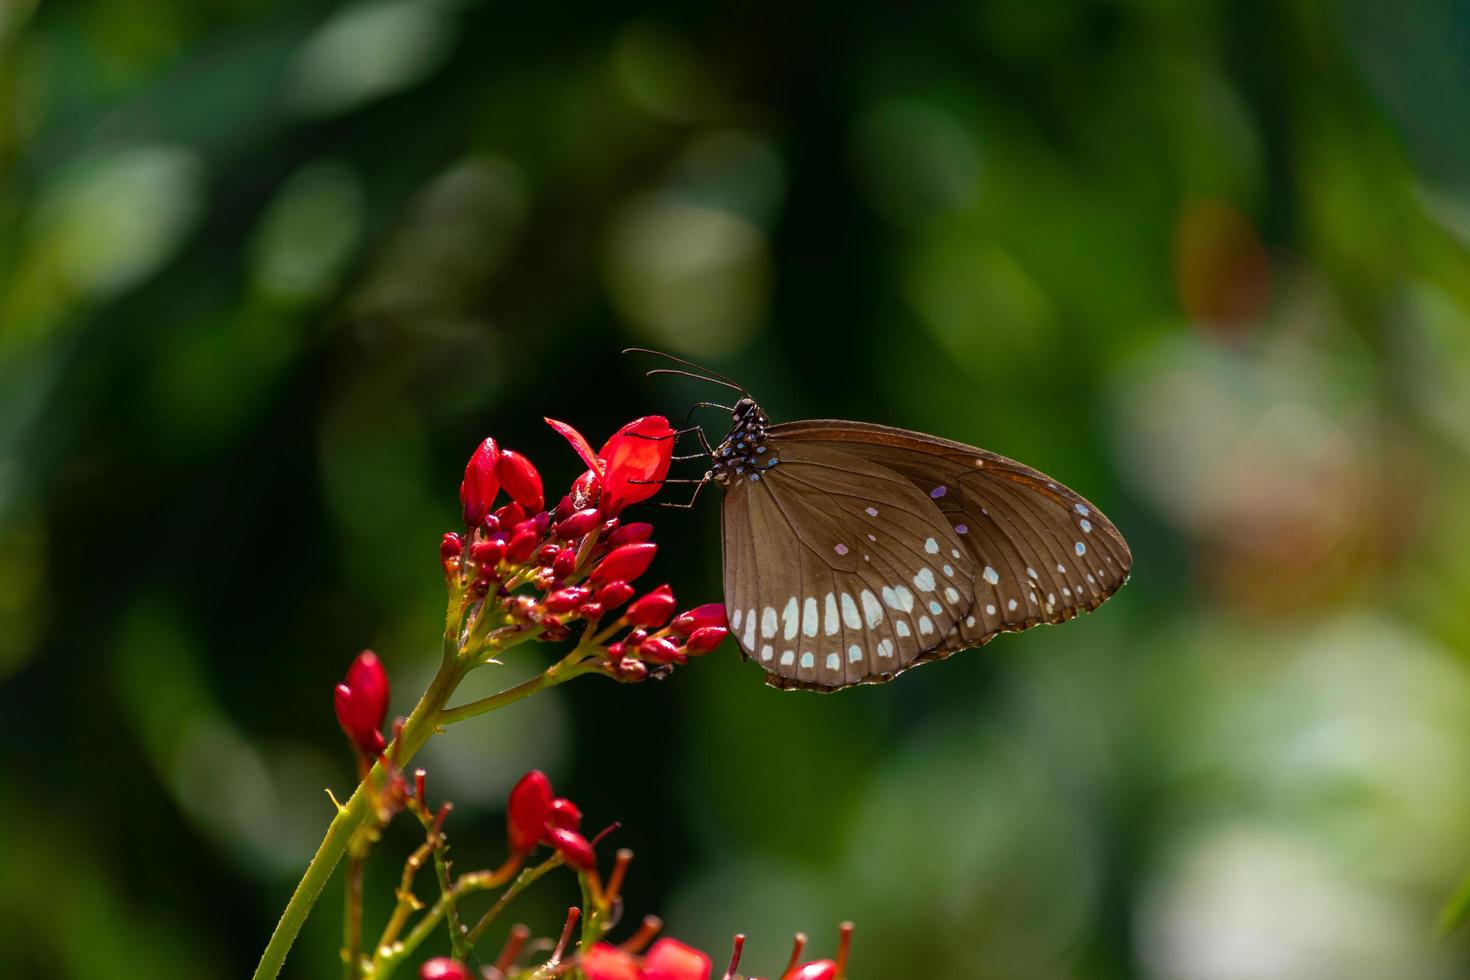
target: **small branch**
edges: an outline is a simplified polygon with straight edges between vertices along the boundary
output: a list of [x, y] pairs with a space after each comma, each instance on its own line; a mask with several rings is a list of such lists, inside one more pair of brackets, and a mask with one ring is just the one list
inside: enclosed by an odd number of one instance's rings
[[526, 888], [555, 867], [562, 865], [563, 860], [559, 852], [540, 864], [522, 871], [513, 883], [470, 930], [466, 937], [469, 945], [473, 947], [488, 926], [508, 904]]
[[345, 879], [344, 941], [342, 953], [345, 980], [359, 980], [362, 974], [362, 950], [361, 946], [362, 930], [363, 883], [365, 857], [355, 854], [349, 854]]
[[590, 671], [580, 665], [585, 652], [579, 648], [542, 673], [503, 691], [478, 700], [439, 711], [436, 719], [437, 725], [446, 726], [512, 704], [543, 689], [558, 685]]
[[375, 947], [374, 958], [376, 962], [379, 951], [393, 945], [412, 912], [423, 908], [412, 889], [414, 879], [425, 861], [429, 858], [432, 848], [430, 842], [426, 841], [415, 850], [406, 861], [397, 894], [397, 904]]

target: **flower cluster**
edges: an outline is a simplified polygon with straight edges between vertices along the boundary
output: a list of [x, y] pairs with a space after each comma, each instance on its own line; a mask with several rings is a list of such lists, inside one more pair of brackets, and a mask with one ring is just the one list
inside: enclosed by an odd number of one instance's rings
[[[448, 581], [471, 604], [493, 600], [505, 612], [494, 636], [504, 644], [521, 634], [552, 641], [570, 638], [580, 624], [582, 640], [600, 649], [604, 660], [595, 669], [619, 680], [638, 681], [714, 649], [729, 633], [722, 604], [707, 604], [675, 616], [677, 601], [667, 583], [640, 595], [633, 583], [647, 572], [657, 551], [651, 524], [621, 520], [624, 509], [656, 494], [669, 469], [675, 433], [663, 417], [649, 416], [626, 424], [595, 454], [584, 437], [568, 424], [546, 420], [571, 443], [588, 467], [554, 506], [546, 509], [541, 477], [529, 459], [486, 438], [470, 457], [460, 489], [465, 531], [446, 534], [441, 544], [441, 559]], [[503, 489], [511, 500], [497, 508], [496, 501]]]

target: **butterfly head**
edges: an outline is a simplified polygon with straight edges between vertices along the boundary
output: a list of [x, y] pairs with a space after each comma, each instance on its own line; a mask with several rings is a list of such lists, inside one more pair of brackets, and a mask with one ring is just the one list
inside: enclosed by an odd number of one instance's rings
[[709, 478], [725, 487], [744, 480], [759, 481], [762, 472], [776, 465], [778, 460], [768, 443], [766, 432], [770, 420], [752, 398], [742, 397], [732, 408], [732, 428], [713, 453], [714, 463], [709, 472]]

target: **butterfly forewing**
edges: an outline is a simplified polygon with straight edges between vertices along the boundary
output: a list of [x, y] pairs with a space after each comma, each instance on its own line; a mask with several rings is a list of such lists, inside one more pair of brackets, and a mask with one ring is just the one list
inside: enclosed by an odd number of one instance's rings
[[976, 447], [904, 430], [853, 422], [809, 421], [771, 427], [768, 434], [774, 445], [816, 446], [855, 455], [910, 480], [944, 516], [979, 572], [974, 579], [974, 605], [957, 630], [932, 656], [983, 643], [999, 632], [1021, 630], [1042, 623], [1059, 623], [1098, 606], [1128, 579], [1132, 554], [1112, 523], [1081, 496], [1032, 468]]
[[745, 653], [757, 661], [779, 686], [831, 689], [887, 679], [963, 634], [975, 601], [976, 566], [953, 522], [912, 480], [890, 468], [832, 445], [771, 439], [752, 479], [744, 473], [729, 486], [724, 507], [726, 605], [733, 633]]

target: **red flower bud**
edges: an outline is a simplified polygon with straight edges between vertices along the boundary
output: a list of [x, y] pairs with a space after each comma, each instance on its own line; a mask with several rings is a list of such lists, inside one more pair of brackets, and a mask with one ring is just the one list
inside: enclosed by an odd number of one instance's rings
[[607, 655], [610, 660], [615, 661], [623, 657], [624, 652], [626, 648], [624, 643], [620, 641], [608, 645], [607, 650]]
[[584, 507], [595, 506], [600, 498], [601, 488], [601, 480], [599, 475], [596, 471], [588, 469], [572, 483], [572, 497], [574, 505], [578, 507]]
[[567, 612], [575, 608], [587, 599], [590, 594], [590, 590], [580, 586], [574, 586], [561, 589], [548, 595], [542, 602], [543, 607], [551, 612], [562, 613]]
[[600, 619], [605, 612], [601, 604], [594, 602], [586, 602], [579, 607], [578, 612], [583, 619], [589, 621], [594, 621]]
[[588, 980], [641, 980], [641, 973], [637, 958], [634, 954], [607, 943], [600, 943], [583, 952], [578, 967]]
[[630, 605], [624, 614], [628, 622], [634, 625], [654, 629], [658, 628], [667, 622], [677, 604], [669, 585], [665, 584], [639, 598]]
[[592, 581], [599, 584], [615, 581], [631, 581], [644, 573], [651, 563], [658, 546], [650, 542], [624, 545], [613, 550], [598, 563], [591, 576]]
[[507, 813], [507, 826], [509, 845], [512, 851], [522, 854], [530, 853], [542, 838], [551, 809], [553, 795], [551, 785], [545, 774], [538, 770], [531, 770], [513, 788], [508, 798]]
[[577, 559], [576, 549], [572, 548], [561, 549], [552, 564], [553, 573], [558, 578], [564, 578], [568, 576], [575, 570]]
[[538, 472], [528, 459], [512, 450], [506, 449], [501, 452], [495, 467], [495, 472], [504, 488], [514, 501], [527, 510], [533, 512], [540, 511], [544, 505], [542, 482]]
[[579, 831], [582, 817], [581, 811], [571, 800], [564, 798], [556, 798], [551, 802], [549, 821], [551, 826], [575, 832]]
[[671, 631], [685, 636], [692, 635], [695, 631], [707, 627], [728, 627], [724, 606], [718, 603], [709, 603], [686, 611], [677, 616], [670, 625]]
[[526, 514], [524, 509], [518, 503], [512, 502], [496, 510], [492, 516], [495, 517], [500, 528], [511, 528], [525, 520]]
[[608, 544], [613, 547], [631, 543], [639, 543], [649, 540], [652, 536], [654, 528], [651, 524], [644, 522], [631, 522], [622, 525], [611, 532], [607, 538]]
[[471, 547], [470, 554], [472, 559], [480, 565], [493, 568], [504, 556], [506, 548], [505, 542], [497, 538], [493, 538], [475, 542]]
[[686, 652], [690, 655], [696, 655], [708, 652], [718, 646], [728, 636], [728, 629], [721, 626], [707, 626], [695, 630], [689, 637], [685, 645]]
[[599, 506], [603, 513], [610, 516], [618, 514], [629, 505], [652, 497], [659, 491], [670, 466], [675, 434], [666, 419], [660, 416], [650, 416], [635, 420], [624, 426], [607, 441], [599, 455], [604, 462], [603, 487]]
[[364, 650], [350, 665], [345, 682], [336, 686], [334, 693], [334, 705], [339, 724], [360, 752], [369, 757], [375, 756], [383, 750], [385, 744], [381, 728], [386, 716], [390, 693], [386, 673], [376, 655], [371, 650]]
[[468, 967], [448, 957], [436, 957], [425, 962], [420, 969], [420, 980], [472, 980], [473, 976]]
[[646, 640], [639, 645], [639, 654], [642, 658], [659, 663], [671, 663], [680, 662], [683, 656], [673, 642], [664, 637], [656, 637]]
[[511, 538], [509, 543], [506, 547], [505, 556], [508, 561], [519, 564], [529, 558], [539, 545], [540, 537], [532, 527], [525, 530], [517, 531]]
[[642, 980], [709, 980], [712, 965], [710, 957], [698, 950], [670, 938], [664, 937], [654, 944], [644, 958]]
[[643, 663], [635, 659], [626, 658], [619, 660], [616, 664], [616, 671], [619, 676], [630, 681], [642, 681], [648, 676], [648, 667]]
[[569, 866], [579, 871], [585, 872], [594, 870], [596, 866], [596, 855], [590, 843], [579, 833], [559, 827], [552, 827], [547, 833], [547, 842], [561, 853], [562, 857]]
[[558, 536], [566, 540], [572, 540], [580, 537], [593, 528], [600, 520], [600, 515], [596, 508], [587, 508], [572, 514], [557, 524], [556, 531]]
[[501, 457], [493, 438], [486, 438], [477, 448], [468, 461], [460, 491], [465, 527], [473, 529], [483, 522], [500, 488], [500, 479], [497, 475], [497, 465]]
[[624, 581], [612, 581], [597, 591], [597, 599], [607, 610], [619, 607], [634, 595], [635, 590]]
[[452, 562], [457, 562], [463, 551], [464, 542], [462, 536], [456, 533], [451, 532], [444, 535], [440, 546], [440, 554], [441, 562], [448, 571]]
[[783, 975], [782, 980], [834, 980], [837, 976], [837, 967], [835, 962], [831, 960], [821, 960], [799, 965]]

